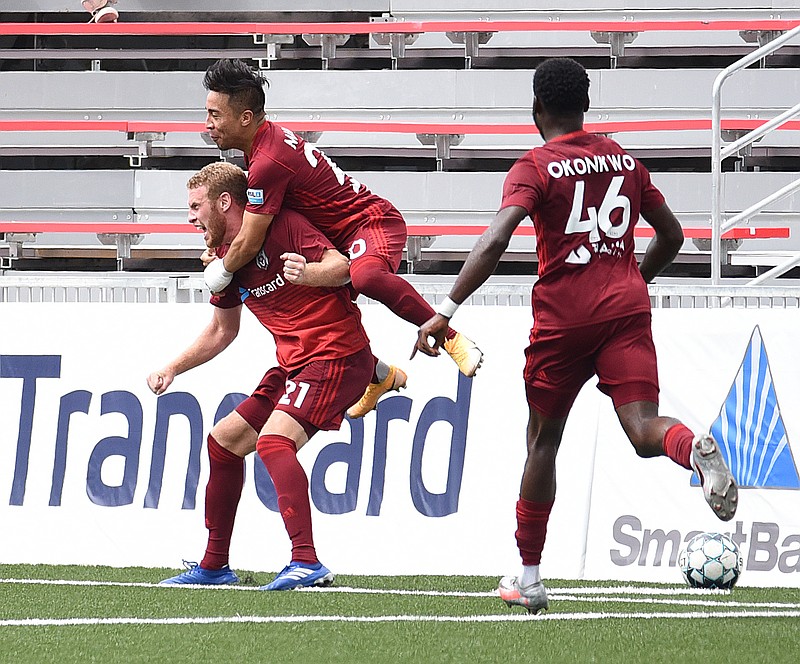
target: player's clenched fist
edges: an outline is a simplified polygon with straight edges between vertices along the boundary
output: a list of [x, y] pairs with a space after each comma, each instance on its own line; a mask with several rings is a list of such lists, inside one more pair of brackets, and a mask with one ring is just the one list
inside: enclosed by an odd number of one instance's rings
[[206, 248], [201, 255], [200, 259], [202, 264], [204, 268], [208, 266], [212, 261], [216, 259], [216, 252], [214, 248]]
[[307, 262], [304, 256], [294, 253], [289, 252], [281, 254], [281, 259], [284, 260], [284, 267], [283, 269], [284, 275], [289, 282], [295, 284], [301, 284], [305, 283], [305, 274]]
[[163, 371], [157, 371], [150, 374], [147, 379], [148, 386], [154, 394], [159, 395], [166, 391], [173, 380], [174, 376]]

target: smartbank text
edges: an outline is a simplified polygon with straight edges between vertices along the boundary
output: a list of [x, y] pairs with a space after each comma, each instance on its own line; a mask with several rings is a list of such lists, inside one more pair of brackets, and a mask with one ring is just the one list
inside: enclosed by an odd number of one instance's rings
[[[42, 449], [53, 450], [49, 506], [60, 507], [70, 452], [80, 446], [91, 449], [86, 470], [86, 496], [95, 506], [114, 507], [133, 504], [140, 478], [139, 463], [149, 461], [149, 475], [143, 508], [158, 509], [166, 472], [169, 481], [184, 484], [183, 509], [196, 509], [203, 442], [211, 426], [205, 421], [198, 399], [189, 392], [169, 392], [156, 398], [154, 431], [144, 432], [144, 406], [136, 394], [121, 389], [96, 395], [88, 390], [75, 390], [62, 395], [57, 403], [46, 403], [35, 395], [38, 381], [61, 378], [61, 355], [0, 355], [0, 379], [21, 379], [18, 433], [9, 506], [24, 505], [31, 454], [41, 457]], [[376, 414], [374, 440], [366, 440], [363, 420], [350, 420], [349, 441], [329, 443], [319, 450], [309, 479], [312, 502], [324, 514], [342, 514], [356, 511], [367, 444], [373, 449], [368, 499], [365, 511], [368, 516], [380, 516], [387, 465], [388, 433], [390, 422], [407, 422], [410, 446], [409, 491], [414, 506], [422, 516], [441, 517], [457, 512], [463, 476], [472, 381], [459, 374], [456, 399], [438, 396], [427, 401], [415, 422], [411, 420], [412, 400], [402, 396], [383, 398]], [[438, 421], [451, 425], [450, 453], [445, 467], [437, 470], [447, 478], [444, 492], [430, 491], [423, 477], [423, 459], [429, 431]], [[73, 439], [70, 422], [75, 417], [99, 418], [123, 415], [126, 425], [120, 435], [95, 440]], [[165, 469], [168, 434], [173, 417], [189, 423], [188, 456], [186, 467]], [[278, 511], [276, 491], [262, 463], [254, 463], [254, 484], [259, 499], [269, 510]], [[344, 492], [337, 492], [327, 489], [324, 476], [333, 464], [343, 464], [347, 468]], [[232, 411], [246, 395], [237, 393], [226, 395], [216, 408], [214, 423]], [[124, 467], [119, 483], [110, 484], [102, 473], [105, 462], [113, 458]], [[44, 421], [52, 424], [38, 424], [34, 437], [34, 415], [43, 410], [50, 414]], [[12, 404], [4, 404], [6, 414]]]
[[[611, 562], [618, 566], [647, 565], [658, 567], [663, 564], [669, 547], [667, 566], [675, 566], [681, 547], [701, 531], [691, 531], [683, 534], [677, 530], [645, 529], [640, 519], [632, 515], [622, 515], [613, 524], [613, 540], [622, 547], [610, 550]], [[735, 531], [718, 529], [728, 534], [739, 547], [743, 555], [746, 571], [771, 571], [776, 568], [783, 573], [800, 572], [800, 533], [788, 534], [782, 533], [778, 523], [753, 521], [747, 534], [744, 529], [744, 521], [735, 521]]]

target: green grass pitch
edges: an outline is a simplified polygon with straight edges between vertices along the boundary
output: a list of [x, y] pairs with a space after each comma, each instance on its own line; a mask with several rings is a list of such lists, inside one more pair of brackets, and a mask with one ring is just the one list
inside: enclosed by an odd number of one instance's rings
[[722, 664], [764, 662], [797, 662], [800, 639], [800, 589], [736, 587], [731, 593], [699, 591], [679, 586], [548, 580], [551, 608], [544, 616], [530, 616], [521, 609], [511, 610], [496, 597], [497, 577], [379, 577], [339, 576], [331, 589], [264, 593], [256, 589], [272, 576], [253, 572], [240, 587], [214, 588], [159, 587], [154, 584], [175, 570], [64, 566], [0, 565], [0, 663], [50, 662], [170, 662], [234, 662], [363, 663], [406, 662], [646, 662]]

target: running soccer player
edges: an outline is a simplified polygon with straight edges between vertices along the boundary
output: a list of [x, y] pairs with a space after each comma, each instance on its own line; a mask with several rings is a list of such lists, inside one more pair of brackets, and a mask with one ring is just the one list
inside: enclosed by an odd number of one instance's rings
[[[273, 480], [278, 499], [278, 505], [292, 544], [291, 562], [264, 590], [281, 590], [304, 586], [325, 586], [333, 582], [334, 576], [318, 559], [313, 541], [308, 479], [295, 455], [318, 430], [338, 430], [347, 408], [359, 400], [369, 382], [375, 366], [359, 311], [345, 285], [349, 279], [348, 260], [316, 229], [296, 212], [282, 211], [277, 214], [256, 257], [237, 271], [230, 284], [210, 299], [214, 309], [211, 321], [194, 342], [161, 370], [151, 373], [146, 381], [155, 394], [164, 393], [176, 376], [216, 357], [237, 337], [243, 303], [275, 338], [278, 366], [268, 370], [251, 396], [215, 425], [208, 437], [210, 472], [205, 498], [206, 524], [210, 535], [202, 562], [161, 583], [168, 584], [235, 584], [239, 579], [229, 566], [229, 550], [234, 521], [244, 481], [244, 457], [256, 450]], [[189, 222], [203, 230], [206, 244], [222, 257], [241, 227], [248, 181], [243, 171], [230, 163], [218, 162], [206, 166], [188, 181]]]
[[[433, 315], [433, 309], [408, 282], [396, 274], [406, 242], [407, 230], [403, 216], [389, 201], [374, 194], [364, 185], [345, 173], [322, 152], [291, 131], [265, 119], [265, 79], [241, 60], [221, 59], [211, 66], [205, 74], [204, 85], [208, 92], [206, 126], [211, 138], [221, 150], [238, 149], [244, 152], [248, 167], [248, 202], [241, 231], [232, 243], [224, 260], [213, 262], [205, 268], [205, 282], [214, 293], [230, 282], [231, 274], [255, 257], [263, 243], [266, 230], [279, 210], [287, 208], [300, 212], [330, 240], [337, 249], [349, 256], [351, 284], [356, 291], [384, 304], [398, 316], [418, 327]], [[482, 362], [482, 353], [473, 342], [449, 327], [442, 346], [466, 376], [473, 376]], [[375, 375], [368, 391], [348, 413], [352, 417], [361, 417], [374, 408], [381, 395], [405, 386], [407, 376], [399, 368], [391, 367], [388, 376]]]
[[[493, 272], [515, 229], [527, 216], [534, 220], [539, 258], [538, 277], [531, 292], [534, 321], [526, 354], [524, 376], [529, 412], [527, 432], [528, 451], [517, 507], [517, 542], [523, 565], [522, 575], [502, 578], [499, 587], [500, 596], [509, 606], [520, 605], [535, 614], [547, 609], [548, 602], [539, 567], [556, 486], [555, 463], [567, 416], [580, 389], [595, 374], [599, 379], [599, 389], [611, 398], [624, 431], [640, 457], [667, 456], [681, 466], [698, 472], [706, 500], [720, 519], [728, 521], [735, 515], [738, 489], [713, 438], [705, 434], [696, 436], [678, 420], [658, 415], [659, 390], [656, 353], [652, 339], [650, 302], [646, 285], [673, 260], [683, 242], [683, 231], [645, 167], [612, 140], [583, 130], [584, 115], [589, 107], [589, 77], [581, 65], [567, 57], [547, 60], [536, 69], [533, 81], [533, 119], [546, 144], [528, 152], [513, 165], [504, 182], [501, 208], [468, 257], [447, 298], [435, 316], [420, 328], [415, 349], [436, 356], [450, 319], [458, 307]], [[640, 216], [656, 231], [638, 268], [634, 253], [634, 229]]]

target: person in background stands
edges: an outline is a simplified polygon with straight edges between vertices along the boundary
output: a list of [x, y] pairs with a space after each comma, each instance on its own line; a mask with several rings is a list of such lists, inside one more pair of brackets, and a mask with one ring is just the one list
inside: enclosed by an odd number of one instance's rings
[[[420, 328], [415, 349], [436, 356], [456, 308], [491, 275], [517, 226], [528, 216], [533, 220], [537, 238], [538, 276], [532, 291], [533, 324], [523, 372], [529, 409], [527, 433], [528, 451], [517, 508], [517, 542], [523, 565], [522, 574], [501, 579], [498, 594], [510, 606], [522, 606], [534, 614], [547, 609], [549, 603], [539, 570], [547, 526], [556, 491], [556, 458], [567, 417], [580, 388], [595, 374], [599, 379], [598, 388], [611, 398], [624, 431], [640, 457], [667, 456], [676, 463], [699, 474], [705, 498], [717, 516], [726, 522], [736, 514], [738, 489], [713, 438], [705, 434], [696, 436], [677, 419], [658, 415], [659, 390], [656, 353], [652, 338], [650, 302], [646, 285], [673, 260], [683, 243], [683, 231], [645, 167], [612, 140], [583, 130], [584, 115], [589, 107], [589, 77], [581, 65], [567, 57], [547, 60], [535, 71], [533, 82], [533, 118], [545, 144], [528, 152], [513, 165], [505, 180], [500, 210], [471, 252], [439, 312]], [[638, 267], [634, 253], [634, 228], [641, 216], [656, 231]]]
[[88, 23], [116, 23], [119, 18], [119, 12], [112, 5], [117, 4], [117, 0], [82, 0], [82, 7], [93, 15]]

